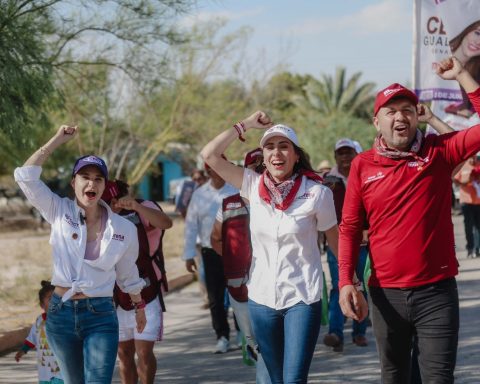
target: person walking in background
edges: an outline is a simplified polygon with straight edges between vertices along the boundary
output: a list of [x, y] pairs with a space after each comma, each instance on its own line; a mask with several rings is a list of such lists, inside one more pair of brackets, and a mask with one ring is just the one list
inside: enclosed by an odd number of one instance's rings
[[[117, 306], [117, 313], [119, 324], [119, 345], [118, 350], [120, 378], [123, 384], [136, 384], [139, 379], [142, 384], [153, 384], [157, 368], [157, 361], [153, 351], [155, 341], [161, 341], [163, 334], [163, 314], [165, 307], [163, 300], [162, 288], [168, 291], [162, 245], [164, 231], [172, 227], [172, 221], [154, 201], [135, 199], [129, 195], [129, 186], [125, 181], [117, 180], [108, 182], [102, 199], [110, 205], [112, 211], [132, 222], [137, 228], [139, 247], [139, 253], [136, 263], [141, 278], [145, 280], [146, 285], [142, 290], [141, 294], [146, 304], [145, 311], [147, 322], [145, 329], [140, 333], [135, 329], [135, 309], [130, 300], [129, 295], [123, 293], [116, 284], [114, 292], [114, 299]], [[135, 363], [135, 353], [139, 359]]]
[[455, 184], [459, 186], [459, 200], [461, 204], [461, 208], [464, 219], [464, 228], [466, 240], [467, 254], [467, 258], [471, 258], [480, 256], [479, 249], [479, 245], [475, 243], [474, 229], [480, 234], [480, 152], [468, 159], [459, 171], [455, 174], [453, 179]]
[[128, 294], [136, 309], [137, 332], [142, 332], [146, 324], [144, 308], [145, 304], [140, 293], [146, 282], [139, 275], [135, 262], [138, 255], [138, 243], [136, 229], [133, 224], [112, 212], [109, 206], [101, 200], [108, 176], [107, 166], [101, 158], [91, 155], [78, 158], [73, 167], [71, 185], [75, 194], [75, 200], [60, 197], [54, 193], [40, 180], [41, 166], [55, 149], [74, 138], [78, 132], [78, 128], [62, 125], [51, 139], [31, 155], [22, 167], [15, 169], [15, 179], [31, 204], [36, 207], [51, 227], [50, 241], [53, 257], [53, 282], [55, 289], [49, 304], [46, 323], [47, 340], [57, 359], [66, 384], [90, 382], [111, 384], [117, 352], [119, 333], [116, 312], [112, 297], [115, 281], [124, 292]]
[[[247, 343], [246, 347], [256, 362], [256, 384], [271, 384], [270, 378], [256, 341], [253, 335], [248, 309], [248, 289], [246, 285], [249, 276], [252, 254], [249, 225], [249, 202], [238, 193], [224, 199], [220, 208], [217, 213], [211, 236], [211, 243], [216, 252], [221, 255], [224, 267], [224, 274], [229, 296], [229, 301], [241, 332], [245, 337]], [[244, 167], [260, 174], [264, 171], [263, 160], [263, 152], [261, 148], [257, 148], [245, 154]]]
[[[324, 175], [324, 184], [328, 186], [332, 191], [335, 204], [337, 219], [340, 223], [342, 215], [342, 211], [351, 164], [357, 153], [358, 144], [347, 138], [336, 141], [334, 152], [336, 164], [331, 170]], [[324, 344], [332, 348], [336, 352], [342, 352], [344, 344], [344, 317], [339, 304], [338, 275], [338, 262], [336, 257], [331, 250], [327, 247], [327, 260], [329, 268], [332, 288], [331, 287], [328, 309], [329, 307], [329, 329], [323, 340]], [[352, 329], [352, 342], [358, 346], [363, 347], [368, 345], [368, 341], [365, 336], [367, 325], [367, 319], [361, 321], [353, 320]], [[368, 255], [367, 240], [365, 239], [361, 245], [356, 268], [356, 274], [363, 284], [363, 273]]]
[[37, 359], [38, 380], [40, 384], [63, 384], [63, 378], [58, 363], [54, 354], [50, 348], [47, 340], [45, 327], [49, 302], [55, 288], [49, 281], [42, 280], [41, 283], [41, 288], [38, 293], [40, 306], [44, 312], [38, 316], [22, 346], [20, 351], [16, 352], [15, 359], [18, 363], [26, 353], [32, 349], [36, 349]]
[[[241, 196], [250, 201], [250, 228], [253, 252], [248, 285], [248, 303], [253, 331], [269, 373], [272, 383], [306, 383], [320, 328], [322, 288], [322, 270], [317, 239], [319, 231], [324, 231], [331, 248], [336, 254], [338, 231], [332, 192], [321, 184], [321, 177], [313, 171], [306, 154], [301, 148], [295, 131], [284, 125], [274, 125], [268, 115], [259, 111], [220, 134], [207, 144], [201, 151], [202, 158], [225, 179], [241, 190]], [[221, 155], [235, 139], [245, 140], [243, 135], [251, 129], [263, 129], [264, 133], [260, 143], [263, 153], [266, 170], [260, 175], [253, 171], [240, 168], [223, 159]], [[367, 313], [358, 313], [361, 321]], [[364, 300], [363, 295], [358, 295], [355, 300]], [[367, 306], [356, 303], [360, 309]]]
[[180, 215], [185, 218], [189, 203], [194, 190], [204, 184], [208, 179], [203, 170], [194, 168], [190, 174], [191, 180], [185, 180], [178, 184], [176, 188], [174, 203], [175, 203], [175, 211], [180, 213]]
[[[423, 383], [453, 383], [458, 340], [459, 318], [459, 303], [455, 276], [458, 272], [450, 204], [450, 185], [452, 172], [456, 166], [480, 150], [480, 125], [461, 131], [438, 136], [430, 135], [424, 138], [418, 127], [419, 117], [418, 99], [414, 93], [399, 84], [393, 84], [378, 93], [375, 101], [373, 122], [378, 133], [373, 148], [358, 155], [352, 162], [340, 228], [340, 251], [339, 260], [340, 282], [340, 304], [345, 316], [353, 317], [352, 296], [356, 291], [351, 280], [356, 266], [364, 221], [368, 218], [371, 273], [369, 284], [373, 329], [380, 358], [382, 380], [383, 384], [406, 383], [410, 380], [412, 345], [415, 335], [417, 340], [419, 364]], [[443, 79], [456, 79], [466, 91], [478, 111], [480, 104], [480, 87], [454, 57], [440, 63], [438, 73]]]
[[239, 192], [229, 184], [209, 166], [205, 166], [210, 180], [195, 190], [188, 208], [185, 223], [185, 235], [184, 252], [182, 257], [186, 264], [186, 270], [192, 273], [198, 271], [194, 258], [196, 254], [197, 236], [200, 240], [202, 261], [204, 266], [206, 287], [207, 291], [212, 322], [212, 326], [218, 339], [213, 353], [226, 353], [229, 348], [230, 327], [228, 323], [227, 312], [224, 306], [225, 286], [222, 258], [216, 253], [211, 244], [211, 234], [217, 211], [221, 205], [224, 198]]

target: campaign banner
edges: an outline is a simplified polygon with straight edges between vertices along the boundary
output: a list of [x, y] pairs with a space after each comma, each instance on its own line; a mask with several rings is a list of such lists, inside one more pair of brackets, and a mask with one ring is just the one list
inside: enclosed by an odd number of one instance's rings
[[480, 76], [480, 5], [478, 0], [414, 0], [414, 88], [421, 101], [442, 100], [461, 103], [466, 97], [455, 81], [445, 81], [435, 74], [435, 70], [438, 62], [452, 55], [458, 58], [467, 69], [475, 76]]
[[187, 180], [183, 180], [180, 184], [177, 189], [178, 189], [175, 200], [175, 210], [185, 216], [191, 198], [196, 186], [195, 182]]

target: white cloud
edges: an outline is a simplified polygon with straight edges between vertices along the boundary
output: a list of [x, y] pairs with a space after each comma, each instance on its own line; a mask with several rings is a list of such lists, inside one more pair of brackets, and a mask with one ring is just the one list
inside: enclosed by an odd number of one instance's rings
[[265, 11], [264, 7], [258, 7], [250, 9], [239, 12], [235, 12], [226, 10], [211, 12], [205, 11], [194, 14], [189, 15], [185, 17], [179, 21], [180, 26], [187, 27], [191, 27], [197, 24], [201, 24], [212, 20], [219, 19], [224, 19], [228, 21], [233, 21], [237, 20], [246, 19], [257, 16], [261, 14]]
[[294, 25], [288, 28], [288, 32], [295, 36], [304, 36], [327, 32], [334, 34], [338, 29], [350, 30], [357, 34], [369, 34], [393, 31], [397, 32], [410, 30], [412, 25], [412, 15], [405, 1], [393, 0], [385, 0], [380, 3], [368, 6], [355, 13], [336, 18], [318, 18], [305, 20], [300, 24]]

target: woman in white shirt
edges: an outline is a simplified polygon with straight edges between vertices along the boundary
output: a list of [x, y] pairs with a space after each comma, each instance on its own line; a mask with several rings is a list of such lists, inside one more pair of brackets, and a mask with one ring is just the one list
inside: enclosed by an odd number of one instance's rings
[[[322, 287], [322, 270], [317, 240], [319, 231], [325, 232], [330, 247], [337, 255], [338, 235], [337, 221], [331, 191], [320, 183], [321, 179], [313, 170], [305, 153], [300, 147], [294, 130], [284, 125], [274, 125], [264, 112], [257, 112], [220, 134], [204, 147], [201, 153], [204, 160], [229, 183], [241, 190], [241, 195], [250, 201], [250, 224], [253, 254], [248, 285], [250, 315], [255, 336], [269, 372], [272, 383], [306, 383], [320, 328]], [[266, 170], [261, 176], [247, 169], [242, 169], [224, 160], [221, 155], [235, 139], [244, 140], [243, 136], [250, 128], [267, 129], [260, 142], [263, 153]]]
[[55, 135], [43, 146], [33, 153], [23, 166], [15, 169], [15, 179], [28, 199], [51, 225], [50, 243], [52, 247], [53, 263], [53, 273], [52, 282], [56, 287], [49, 304], [46, 328], [48, 341], [57, 358], [66, 383], [111, 383], [117, 352], [119, 333], [115, 307], [112, 299], [115, 280], [123, 291], [129, 294], [136, 308], [137, 329], [140, 333], [146, 325], [144, 309], [145, 305], [140, 293], [145, 283], [139, 276], [135, 263], [138, 253], [137, 231], [133, 224], [113, 213], [107, 204], [100, 200], [108, 177], [108, 170], [103, 160], [95, 156], [83, 156], [76, 161], [72, 174], [71, 185], [75, 193], [75, 200], [61, 198], [50, 190], [40, 179], [43, 163], [56, 148], [74, 138], [77, 133], [77, 127], [61, 126]]

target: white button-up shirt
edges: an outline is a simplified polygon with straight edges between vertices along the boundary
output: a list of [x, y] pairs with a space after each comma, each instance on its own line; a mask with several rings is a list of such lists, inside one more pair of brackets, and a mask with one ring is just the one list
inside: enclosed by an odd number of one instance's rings
[[218, 190], [211, 185], [211, 181], [208, 181], [193, 192], [191, 200], [188, 206], [185, 222], [185, 235], [184, 252], [182, 258], [184, 260], [193, 259], [196, 255], [197, 235], [200, 242], [200, 246], [211, 248], [211, 243], [210, 238], [218, 209], [221, 205], [224, 198], [232, 195], [238, 193], [238, 190], [226, 182], [223, 187]]
[[319, 247], [317, 243], [318, 231], [325, 231], [336, 225], [337, 221], [332, 193], [330, 189], [303, 176], [301, 185], [293, 202], [285, 211], [279, 210], [262, 200], [259, 195], [260, 175], [245, 168], [241, 191], [241, 195], [250, 201], [250, 227], [253, 252], [248, 285], [249, 298], [258, 303], [276, 309], [288, 308], [302, 301], [307, 304], [319, 301], [322, 297], [323, 278]]
[[25, 166], [16, 169], [14, 173], [15, 179], [27, 198], [39, 211], [47, 222], [51, 224], [50, 244], [52, 245], [53, 265], [52, 285], [69, 288], [61, 300], [66, 301], [76, 293], [82, 293], [90, 297], [109, 297], [113, 294], [115, 280], [123, 292], [139, 295], [146, 282], [139, 277], [138, 270], [135, 263], [138, 256], [138, 242], [136, 226], [113, 212], [101, 199], [100, 203], [108, 211], [108, 218], [101, 242], [99, 258], [92, 260], [84, 259], [85, 254], [87, 235], [86, 225], [80, 220], [80, 215], [84, 215], [84, 211], [71, 199], [60, 197], [51, 191], [40, 179], [42, 168], [38, 166]]

